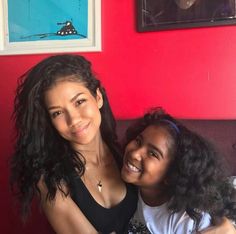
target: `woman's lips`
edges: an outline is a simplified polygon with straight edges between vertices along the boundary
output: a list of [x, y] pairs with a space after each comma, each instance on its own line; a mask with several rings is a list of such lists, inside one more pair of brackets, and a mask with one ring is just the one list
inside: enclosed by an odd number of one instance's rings
[[84, 133], [88, 128], [90, 123], [87, 124], [82, 127], [79, 127], [74, 131], [71, 133], [76, 136], [80, 136], [84, 134]]

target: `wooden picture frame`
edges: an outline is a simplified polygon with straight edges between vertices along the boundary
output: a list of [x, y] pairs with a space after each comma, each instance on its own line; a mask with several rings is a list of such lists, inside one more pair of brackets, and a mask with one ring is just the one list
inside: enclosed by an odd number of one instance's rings
[[19, 1], [13, 0], [2, 0], [0, 4], [0, 55], [27, 54], [50, 53], [74, 52], [101, 51], [101, 0], [42, 0], [38, 1], [24, 0]]

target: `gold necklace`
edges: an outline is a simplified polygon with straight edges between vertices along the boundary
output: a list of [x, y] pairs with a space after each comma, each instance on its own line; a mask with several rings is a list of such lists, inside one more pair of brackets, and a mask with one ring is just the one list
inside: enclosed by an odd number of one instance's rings
[[[96, 186], [99, 192], [101, 193], [102, 191], [103, 183], [102, 185], [102, 180], [100, 179], [98, 180], [97, 181]], [[95, 178], [91, 179], [90, 180], [91, 176], [90, 175], [89, 177], [87, 172], [85, 176], [85, 174], [83, 175], [85, 184], [86, 182], [86, 176], [87, 178], [90, 182], [91, 184], [91, 181], [93, 185], [94, 183], [93, 182]], [[88, 169], [86, 166], [86, 171], [88, 171]]]
[[100, 193], [102, 192], [102, 183], [100, 179], [98, 183], [97, 182], [97, 187]]

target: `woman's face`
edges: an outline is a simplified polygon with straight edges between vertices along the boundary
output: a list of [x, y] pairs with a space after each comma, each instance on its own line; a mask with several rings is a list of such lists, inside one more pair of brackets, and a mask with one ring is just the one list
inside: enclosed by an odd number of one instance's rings
[[103, 104], [102, 96], [98, 88], [96, 97], [94, 97], [86, 87], [82, 83], [71, 81], [64, 80], [56, 82], [50, 89], [45, 92], [45, 104], [51, 118], [52, 123], [55, 128], [62, 137], [70, 142], [75, 148], [84, 145], [91, 143], [96, 137], [101, 135], [99, 130], [101, 121], [100, 107], [101, 108]]
[[170, 137], [167, 131], [163, 127], [151, 125], [146, 128], [139, 136], [128, 144], [125, 150], [122, 172], [121, 173], [122, 177], [126, 182], [134, 184], [140, 187], [156, 187], [161, 184], [166, 175], [171, 162], [171, 158], [169, 155], [169, 149], [168, 138]]

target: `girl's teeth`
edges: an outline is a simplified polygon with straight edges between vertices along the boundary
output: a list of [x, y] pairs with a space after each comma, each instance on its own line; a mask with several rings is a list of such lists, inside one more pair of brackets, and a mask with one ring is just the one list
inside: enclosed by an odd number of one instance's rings
[[127, 167], [128, 165], [129, 169], [135, 172], [140, 172], [141, 170], [133, 165], [131, 163], [127, 162]]

